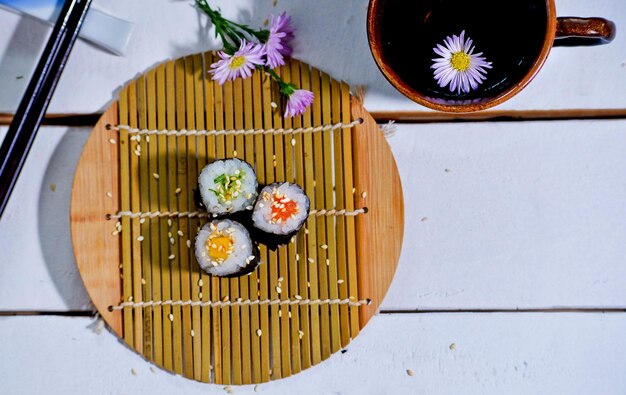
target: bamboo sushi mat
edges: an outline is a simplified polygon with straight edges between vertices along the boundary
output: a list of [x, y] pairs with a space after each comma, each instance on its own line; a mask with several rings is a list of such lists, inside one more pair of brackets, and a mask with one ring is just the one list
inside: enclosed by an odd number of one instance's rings
[[[289, 376], [317, 364], [348, 345], [375, 311], [395, 271], [402, 238], [403, 211], [401, 187], [390, 150], [373, 120], [350, 94], [348, 86], [295, 59], [278, 71], [283, 78], [315, 93], [315, 102], [303, 116], [283, 119], [283, 109], [276, 85], [259, 70], [250, 78], [219, 85], [211, 81], [206, 71], [217, 55], [209, 52], [162, 63], [129, 83], [96, 126], [79, 162], [72, 199], [72, 232], [78, 266], [91, 298], [109, 325], [133, 349], [166, 370], [200, 381], [228, 384], [258, 383]], [[288, 244], [273, 251], [260, 244], [260, 266], [251, 274], [231, 279], [214, 277], [202, 272], [195, 259], [193, 245], [197, 231], [207, 220], [207, 214], [195, 205], [198, 172], [212, 160], [236, 157], [254, 165], [260, 185], [282, 180], [300, 184], [311, 200], [311, 213], [304, 226]]]

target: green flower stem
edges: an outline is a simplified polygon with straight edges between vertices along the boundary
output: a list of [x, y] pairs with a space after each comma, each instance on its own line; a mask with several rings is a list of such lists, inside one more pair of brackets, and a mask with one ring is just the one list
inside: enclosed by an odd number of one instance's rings
[[220, 12], [212, 9], [206, 0], [196, 0], [196, 6], [208, 15], [215, 27], [216, 31], [216, 37], [219, 35], [223, 42], [225, 52], [231, 55], [235, 53], [241, 42], [243, 37], [242, 31], [254, 37], [261, 43], [265, 43], [269, 37], [269, 31], [264, 29], [255, 30], [247, 26], [229, 20], [223, 17]]

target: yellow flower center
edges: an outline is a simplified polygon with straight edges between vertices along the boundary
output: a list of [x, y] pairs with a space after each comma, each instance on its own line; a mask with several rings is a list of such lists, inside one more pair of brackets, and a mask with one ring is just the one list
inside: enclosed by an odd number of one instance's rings
[[452, 54], [450, 61], [451, 66], [456, 70], [462, 72], [466, 71], [470, 67], [471, 61], [471, 56], [463, 52], [457, 52]]
[[230, 66], [231, 69], [236, 69], [242, 66], [245, 62], [245, 57], [243, 56], [234, 56], [231, 61]]
[[218, 263], [223, 263], [230, 255], [233, 251], [234, 243], [233, 239], [230, 236], [216, 232], [215, 231], [206, 241], [206, 247], [208, 251], [210, 258]]

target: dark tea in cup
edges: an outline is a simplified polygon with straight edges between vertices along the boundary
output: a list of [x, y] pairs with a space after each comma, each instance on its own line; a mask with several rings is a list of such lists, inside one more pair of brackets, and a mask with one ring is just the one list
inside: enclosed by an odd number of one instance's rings
[[[553, 0], [473, 0], [371, 0], [368, 15], [368, 34], [372, 51], [379, 67], [392, 84], [414, 101], [432, 108], [448, 111], [474, 111], [490, 107], [513, 96], [529, 82], [544, 62], [552, 46], [557, 29]], [[441, 84], [435, 77], [434, 62], [442, 56], [434, 51], [438, 44], [445, 47], [445, 40], [450, 37], [460, 36], [463, 31], [465, 39], [472, 39], [473, 54], [481, 53], [486, 62], [490, 62], [490, 68], [484, 68], [483, 80], [466, 90], [452, 89], [453, 84]], [[568, 30], [569, 37], [575, 33], [585, 37], [586, 31], [573, 32], [572, 18], [559, 19], [559, 26]], [[612, 22], [601, 20], [611, 31], [606, 33], [608, 42], [614, 33]], [[591, 20], [576, 19], [588, 27]]]

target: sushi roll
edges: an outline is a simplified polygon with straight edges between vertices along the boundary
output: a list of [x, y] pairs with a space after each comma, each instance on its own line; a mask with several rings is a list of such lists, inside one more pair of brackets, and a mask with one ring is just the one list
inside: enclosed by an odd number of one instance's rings
[[253, 169], [247, 162], [237, 159], [228, 159], [213, 162], [203, 168], [198, 178], [199, 184], [199, 190], [203, 204], [209, 213], [218, 216], [245, 210], [246, 209], [251, 209], [257, 195], [256, 192], [258, 186], [256, 174]]
[[256, 246], [252, 242], [249, 234], [245, 227], [237, 222], [229, 220], [213, 220], [202, 227], [195, 240], [195, 255], [201, 268], [211, 275], [229, 277], [236, 276], [248, 273], [255, 269], [258, 263]]
[[308, 217], [310, 203], [308, 198], [303, 190], [298, 185], [286, 182], [271, 184], [263, 188], [254, 207], [252, 217], [253, 225], [260, 230], [269, 234], [281, 236], [292, 235], [300, 229]]

